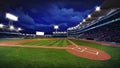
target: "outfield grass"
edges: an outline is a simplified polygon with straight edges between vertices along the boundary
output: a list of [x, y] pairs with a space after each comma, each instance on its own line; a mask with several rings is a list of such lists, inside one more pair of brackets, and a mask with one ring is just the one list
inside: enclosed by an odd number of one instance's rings
[[26, 45], [39, 46], [58, 46], [62, 47], [70, 45], [70, 44], [67, 39], [37, 39], [37, 41], [29, 42], [21, 43], [22, 45]]
[[84, 44], [85, 46], [89, 46], [95, 48], [100, 49], [110, 54], [113, 57], [109, 60], [103, 61], [91, 60], [83, 58], [78, 57], [69, 53], [65, 50], [53, 49], [35, 48], [25, 48], [9, 47], [0, 47], [0, 68], [119, 68], [120, 64], [120, 55], [119, 51], [120, 53], [120, 48], [107, 46], [103, 46], [98, 44], [93, 43], [89, 43], [77, 40], [71, 40], [77, 44]]

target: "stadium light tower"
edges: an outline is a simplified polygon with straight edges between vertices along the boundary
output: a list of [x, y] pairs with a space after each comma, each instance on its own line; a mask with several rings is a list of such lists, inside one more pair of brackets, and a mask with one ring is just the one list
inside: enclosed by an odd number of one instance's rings
[[57, 33], [57, 29], [59, 29], [59, 26], [58, 25], [54, 25], [54, 29], [55, 29]]
[[13, 22], [14, 21], [18, 21], [18, 17], [10, 13], [6, 13], [6, 18], [9, 19], [9, 25], [10, 31], [12, 29], [13, 30], [14, 29]]

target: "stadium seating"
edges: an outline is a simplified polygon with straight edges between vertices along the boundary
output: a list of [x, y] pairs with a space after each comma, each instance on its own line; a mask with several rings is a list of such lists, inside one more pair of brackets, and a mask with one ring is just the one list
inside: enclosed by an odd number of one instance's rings
[[100, 41], [111, 42], [115, 42], [120, 43], [120, 9], [119, 9], [115, 11], [110, 14], [109, 14], [105, 16], [100, 19], [98, 19], [94, 21], [93, 21], [91, 25], [86, 25], [88, 24], [82, 25], [85, 27], [81, 27], [80, 29], [80, 27], [75, 29], [69, 30], [68, 31], [68, 37], [71, 38], [84, 39], [93, 40]]
[[7, 27], [9, 26], [5, 26], [4, 28], [0, 28], [0, 39], [5, 38], [23, 38], [23, 35], [19, 32], [15, 30], [11, 30]]

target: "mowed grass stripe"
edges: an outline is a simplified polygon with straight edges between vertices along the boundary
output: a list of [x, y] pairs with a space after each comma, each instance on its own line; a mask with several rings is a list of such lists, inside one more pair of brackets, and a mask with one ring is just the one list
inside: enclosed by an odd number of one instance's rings
[[68, 39], [58, 39], [53, 42], [49, 44], [46, 45], [50, 46], [68, 46], [70, 43], [66, 40]]
[[50, 46], [50, 44], [54, 43], [58, 40], [46, 40], [46, 41], [39, 45]]
[[36, 43], [40, 41], [33, 41], [35, 42], [29, 42], [21, 43], [19, 44], [26, 45], [36, 45], [38, 44]]
[[[59, 44], [55, 45], [57, 43], [61, 41], [60, 39], [57, 39], [57, 40], [41, 40], [36, 42], [26, 42], [26, 43], [23, 43], [23, 45], [37, 45], [37, 46], [43, 45], [43, 46], [58, 46]], [[62, 44], [60, 44], [61, 46]], [[61, 43], [63, 43], [61, 42]]]
[[54, 43], [53, 46], [60, 46], [60, 41], [62, 40], [58, 40], [58, 42]]
[[37, 43], [38, 46], [43, 45], [45, 46], [48, 42], [49, 44], [48, 40], [40, 40], [42, 41], [38, 42]]
[[47, 45], [50, 46], [56, 46], [58, 45], [54, 45], [60, 41], [58, 38], [57, 40], [50, 44]]
[[48, 40], [41, 40], [36, 42], [31, 42], [21, 43], [24, 45], [33, 45], [37, 46], [46, 44], [47, 42], [48, 44]]
[[52, 45], [60, 46], [63, 46], [64, 44], [63, 43], [64, 39], [61, 39], [56, 43]]
[[48, 45], [56, 42], [59, 40], [53, 40], [55, 41], [51, 40], [45, 40], [43, 41], [40, 42], [42, 43], [38, 42], [38, 46], [42, 46], [40, 45], [45, 46], [50, 46]]
[[58, 45], [63, 47], [64, 45], [63, 41], [64, 43], [64, 39], [61, 39], [61, 40]]
[[38, 40], [37, 38], [37, 41], [31, 42], [20, 43], [23, 45], [27, 45], [40, 46], [59, 46], [63, 47], [64, 46], [68, 46], [70, 43], [66, 40], [68, 39], [48, 39], [50, 40], [46, 39], [48, 40], [42, 39], [44, 40]]
[[52, 46], [59, 41], [58, 39], [56, 40], [54, 40], [54, 42], [48, 44], [48, 46]]
[[69, 41], [66, 39], [65, 39], [62, 44], [62, 45], [66, 46], [70, 45]]
[[66, 41], [64, 38], [61, 42], [60, 40], [60, 46], [66, 46], [65, 40]]

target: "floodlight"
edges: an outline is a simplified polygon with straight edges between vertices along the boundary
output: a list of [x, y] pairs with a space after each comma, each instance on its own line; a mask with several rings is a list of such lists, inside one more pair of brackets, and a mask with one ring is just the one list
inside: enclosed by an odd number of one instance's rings
[[18, 21], [18, 17], [10, 13], [6, 13], [6, 18], [7, 18], [13, 21]]
[[91, 15], [89, 13], [88, 18], [91, 18]]
[[82, 25], [82, 22], [79, 24]]
[[84, 20], [83, 18], [83, 22], [86, 22], [85, 18]]
[[74, 28], [75, 27], [70, 28], [73, 30]]
[[55, 29], [57, 33], [57, 29], [59, 29], [59, 26], [58, 25], [54, 25], [54, 29]]
[[81, 26], [79, 25], [78, 23], [77, 27]]
[[73, 27], [73, 29], [76, 29], [76, 27]]
[[97, 6], [96, 9], [96, 11], [100, 11], [100, 6]]
[[60, 27], [58, 25], [54, 25], [54, 29], [58, 29]]
[[18, 27], [18, 31], [21, 31], [23, 29], [19, 28]]
[[75, 29], [72, 27], [70, 28], [68, 29], [70, 30]]
[[14, 30], [15, 29], [14, 26], [10, 26], [9, 28], [10, 30]]
[[78, 26], [75, 26], [76, 29]]
[[66, 33], [68, 32], [63, 32]]
[[3, 28], [5, 26], [2, 24], [0, 24], [0, 28]]
[[70, 28], [66, 29], [69, 30], [70, 30]]

